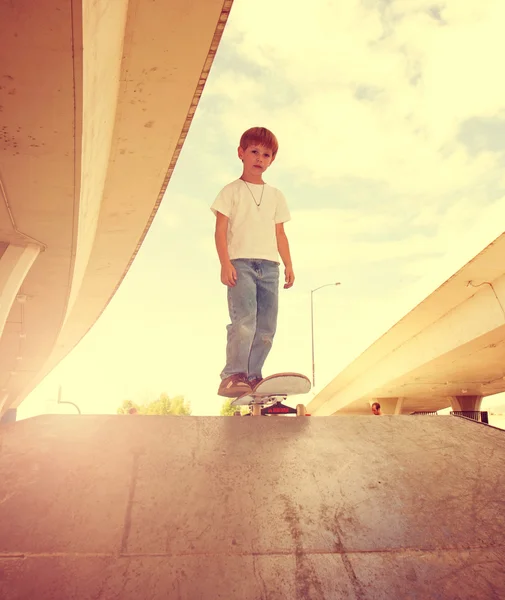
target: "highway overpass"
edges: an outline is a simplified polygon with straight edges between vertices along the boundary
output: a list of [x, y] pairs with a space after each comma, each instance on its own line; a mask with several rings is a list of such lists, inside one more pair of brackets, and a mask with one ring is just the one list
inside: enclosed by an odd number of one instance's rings
[[94, 324], [123, 280], [148, 230], [168, 184], [200, 98], [231, 8], [232, 0], [96, 0], [90, 3], [77, 0], [0, 1], [0, 65], [0, 357], [0, 419], [15, 416], [15, 408], [78, 342]]
[[370, 405], [375, 401], [380, 402], [383, 412], [391, 414], [410, 414], [414, 412], [433, 411], [449, 407], [455, 410], [479, 410], [482, 398], [505, 391], [505, 242], [505, 234], [502, 234], [465, 265], [374, 343], [318, 393], [307, 407], [312, 415], [357, 414], [370, 413]]

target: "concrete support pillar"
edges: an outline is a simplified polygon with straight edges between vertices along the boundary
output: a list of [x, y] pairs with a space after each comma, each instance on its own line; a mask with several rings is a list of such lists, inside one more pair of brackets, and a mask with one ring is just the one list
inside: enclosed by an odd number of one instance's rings
[[[7, 401], [8, 397], [8, 394], [6, 390], [0, 390], [0, 415], [2, 414], [2, 410]], [[0, 423], [1, 421], [1, 416], [0, 418]]]
[[17, 246], [10, 244], [0, 259], [0, 337], [1, 337], [9, 314], [16, 297], [24, 280], [40, 251], [40, 247], [32, 244], [25, 246]]
[[481, 407], [482, 400], [482, 396], [474, 395], [468, 395], [464, 396], [457, 396], [451, 397], [451, 406], [453, 411], [480, 411]]
[[403, 398], [397, 397], [389, 397], [385, 398], [374, 398], [370, 403], [370, 407], [374, 402], [378, 402], [380, 405], [382, 414], [394, 415], [401, 414], [401, 411], [403, 403]]
[[17, 409], [15, 408], [13, 409], [9, 409], [1, 416], [0, 421], [0, 425], [2, 425], [15, 422], [16, 421], [17, 413]]

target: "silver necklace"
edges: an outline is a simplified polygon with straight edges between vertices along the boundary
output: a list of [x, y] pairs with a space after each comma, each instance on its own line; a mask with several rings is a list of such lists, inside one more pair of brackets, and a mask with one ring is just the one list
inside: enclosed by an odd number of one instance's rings
[[250, 193], [253, 199], [253, 200], [257, 207], [259, 209], [261, 205], [262, 201], [265, 184], [263, 184], [261, 194], [259, 203], [257, 202], [253, 193], [246, 181], [243, 178], [242, 180], [246, 186]]

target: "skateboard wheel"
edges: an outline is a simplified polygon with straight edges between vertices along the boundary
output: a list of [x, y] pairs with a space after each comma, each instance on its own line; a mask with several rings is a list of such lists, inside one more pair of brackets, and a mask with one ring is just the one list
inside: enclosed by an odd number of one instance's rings
[[255, 416], [261, 416], [261, 405], [259, 404], [253, 404], [252, 409], [252, 415]]
[[234, 416], [241, 416], [241, 414], [240, 410], [236, 410], [234, 413]]
[[296, 407], [296, 412], [297, 416], [305, 416], [306, 414], [306, 409], [304, 405], [302, 404], [298, 404]]

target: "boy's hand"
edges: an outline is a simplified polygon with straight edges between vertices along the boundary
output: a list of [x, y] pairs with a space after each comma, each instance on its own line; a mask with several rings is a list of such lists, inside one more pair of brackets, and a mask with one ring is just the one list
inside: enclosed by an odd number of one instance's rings
[[294, 283], [295, 277], [293, 269], [290, 265], [289, 267], [286, 267], [284, 272], [285, 274], [285, 280], [284, 289], [287, 289], [292, 287]]
[[230, 261], [229, 263], [223, 264], [221, 268], [221, 282], [225, 285], [230, 287], [234, 287], [236, 285], [237, 277], [236, 269]]

